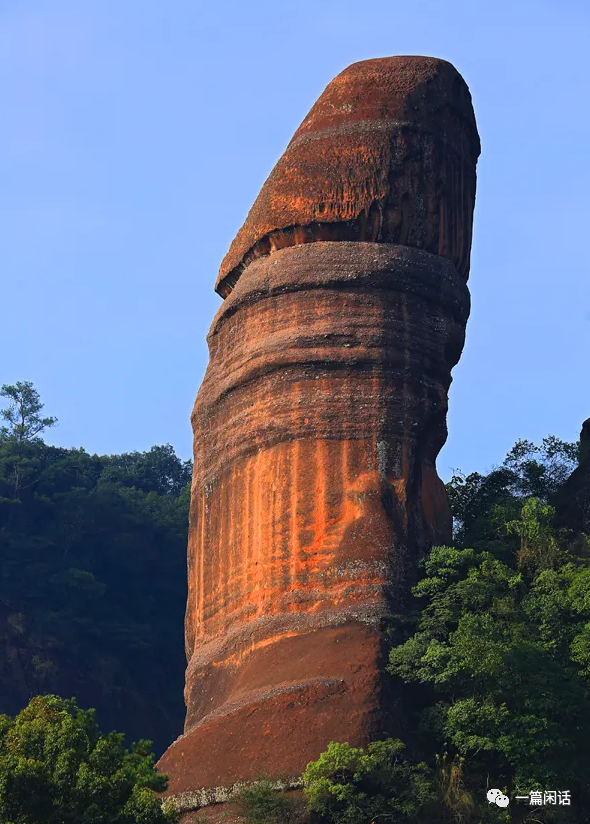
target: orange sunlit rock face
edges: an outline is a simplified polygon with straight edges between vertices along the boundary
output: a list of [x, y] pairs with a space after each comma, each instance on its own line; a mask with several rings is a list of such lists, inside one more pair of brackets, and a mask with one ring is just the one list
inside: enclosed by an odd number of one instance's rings
[[[201, 787], [226, 786], [261, 773], [296, 777], [333, 739], [358, 744], [399, 730], [400, 712], [384, 672], [387, 617], [403, 608], [419, 555], [431, 544], [451, 539], [451, 514], [434, 462], [446, 438], [447, 391], [462, 348], [469, 309], [468, 268], [478, 140], [467, 87], [449, 63], [428, 58], [387, 58], [353, 65], [332, 82], [308, 116], [266, 184], [222, 267], [218, 289], [226, 296], [209, 333], [210, 362], [193, 410], [194, 460], [189, 542], [189, 592], [186, 619], [186, 730], [161, 759], [160, 768], [171, 776], [169, 792], [182, 794]], [[375, 207], [379, 211], [380, 228], [368, 231]]]
[[466, 280], [468, 275], [475, 190], [475, 167], [480, 147], [469, 90], [452, 64], [435, 58], [401, 56], [362, 61], [349, 66], [331, 82], [307, 115], [270, 175], [222, 263], [215, 290], [227, 297], [247, 263], [276, 249], [319, 240], [333, 241], [348, 240], [392, 243], [412, 246], [449, 258]]

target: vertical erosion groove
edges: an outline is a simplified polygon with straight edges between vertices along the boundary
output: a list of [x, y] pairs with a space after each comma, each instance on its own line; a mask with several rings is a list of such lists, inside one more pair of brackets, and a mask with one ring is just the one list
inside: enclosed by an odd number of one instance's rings
[[[210, 363], [194, 408], [195, 468], [193, 500], [191, 550], [198, 562], [191, 564], [187, 618], [188, 657], [186, 733], [163, 758], [163, 768], [172, 773], [174, 788], [182, 787], [188, 768], [174, 769], [173, 757], [196, 757], [185, 786], [217, 785], [253, 775], [266, 765], [286, 774], [296, 774], [334, 738], [358, 743], [396, 728], [383, 693], [381, 626], [389, 613], [402, 607], [417, 557], [431, 542], [450, 539], [451, 517], [434, 462], [446, 436], [445, 421], [450, 371], [460, 351], [469, 307], [467, 288], [450, 261], [416, 249], [392, 244], [327, 242], [283, 249], [251, 263], [216, 317], [209, 336]], [[196, 754], [207, 751], [204, 763]]]
[[210, 362], [193, 410], [194, 464], [189, 537], [189, 591], [186, 616], [186, 731], [166, 752], [158, 766], [170, 776], [169, 793], [180, 794], [270, 774], [294, 777], [333, 740], [359, 745], [399, 731], [401, 713], [384, 675], [385, 627], [391, 613], [403, 610], [419, 557], [433, 543], [451, 539], [451, 514], [434, 462], [446, 438], [447, 395], [453, 367], [461, 355], [469, 310], [468, 277], [479, 140], [468, 87], [448, 62], [428, 57], [392, 57], [354, 63], [333, 80], [312, 108], [269, 177], [221, 265], [216, 289], [225, 299], [209, 331]]

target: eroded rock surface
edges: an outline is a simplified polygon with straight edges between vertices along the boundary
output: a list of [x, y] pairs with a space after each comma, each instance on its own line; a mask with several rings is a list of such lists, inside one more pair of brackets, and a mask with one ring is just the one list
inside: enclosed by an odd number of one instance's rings
[[358, 744], [396, 731], [400, 714], [383, 674], [384, 630], [389, 615], [403, 607], [418, 556], [432, 543], [451, 539], [451, 514], [434, 462], [446, 438], [447, 393], [453, 367], [460, 357], [469, 309], [468, 272], [478, 139], [468, 89], [454, 68], [440, 59], [403, 57], [374, 60], [353, 65], [331, 83], [311, 111], [270, 176], [223, 263], [217, 288], [225, 298], [209, 332], [210, 363], [192, 414], [195, 456], [189, 540], [189, 593], [186, 620], [186, 733], [167, 751], [159, 766], [171, 776], [170, 793], [181, 793], [254, 778], [261, 773], [296, 777], [333, 739]]
[[226, 297], [249, 262], [278, 248], [320, 240], [347, 240], [392, 243], [413, 246], [449, 258], [466, 280], [468, 275], [475, 190], [475, 167], [480, 148], [469, 89], [452, 64], [434, 58], [401, 56], [363, 61], [351, 65], [331, 82], [308, 114], [270, 175], [222, 263], [215, 290]]

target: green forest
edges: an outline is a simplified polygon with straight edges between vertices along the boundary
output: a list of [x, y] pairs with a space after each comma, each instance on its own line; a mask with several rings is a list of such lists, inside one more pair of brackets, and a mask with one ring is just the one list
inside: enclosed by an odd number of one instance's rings
[[[278, 824], [306, 818], [325, 824], [367, 824], [381, 822], [567, 822], [581, 824], [590, 820], [590, 546], [569, 479], [580, 458], [580, 445], [548, 437], [539, 445], [520, 440], [501, 463], [487, 474], [457, 472], [447, 486], [455, 523], [453, 546], [435, 547], [422, 559], [410, 602], [402, 615], [391, 615], [389, 672], [405, 710], [402, 737], [373, 743], [363, 750], [335, 742], [304, 773], [304, 806], [276, 792], [265, 778], [236, 799], [242, 818], [254, 824]], [[186, 595], [186, 547], [191, 468], [166, 444], [142, 453], [102, 456], [46, 445], [42, 436], [56, 421], [43, 415], [43, 404], [31, 383], [2, 387], [3, 425], [0, 434], [0, 636], [4, 653], [0, 660], [0, 815], [1, 824], [154, 824], [175, 817], [162, 811], [156, 796], [166, 783], [155, 771], [152, 744], [158, 756], [183, 729], [183, 618]], [[485, 798], [489, 788], [530, 798], [503, 808]], [[556, 793], [541, 805], [530, 804], [531, 794]]]
[[94, 707], [100, 728], [121, 730], [130, 740], [153, 739], [158, 755], [182, 732], [184, 714], [183, 692], [184, 665], [183, 615], [186, 596], [186, 546], [191, 464], [180, 460], [169, 445], [156, 446], [148, 451], [106, 456], [90, 455], [83, 449], [65, 449], [45, 444], [41, 436], [56, 420], [42, 416], [42, 404], [35, 388], [24, 382], [4, 388], [3, 428], [0, 432], [0, 640], [6, 652], [0, 659], [0, 711], [13, 716], [36, 694], [55, 693], [63, 697], [75, 696], [81, 707]]

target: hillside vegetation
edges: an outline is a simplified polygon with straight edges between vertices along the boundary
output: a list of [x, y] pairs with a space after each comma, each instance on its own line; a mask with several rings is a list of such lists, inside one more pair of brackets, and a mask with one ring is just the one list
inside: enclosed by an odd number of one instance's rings
[[[398, 737], [360, 749], [334, 742], [304, 773], [307, 815], [320, 824], [532, 822], [586, 823], [590, 817], [590, 548], [575, 516], [566, 481], [577, 464], [579, 446], [548, 437], [539, 445], [520, 440], [500, 465], [488, 473], [456, 474], [447, 486], [455, 521], [453, 545], [433, 548], [420, 563], [418, 579], [404, 614], [391, 616], [389, 670], [404, 709]], [[124, 732], [129, 740], [154, 739], [158, 753], [181, 731], [183, 718], [183, 615], [186, 596], [186, 544], [191, 466], [166, 446], [121, 455], [101, 456], [45, 445], [40, 434], [56, 421], [41, 416], [42, 405], [31, 383], [3, 386], [5, 426], [0, 430], [0, 644], [0, 808], [9, 824], [47, 822], [144, 822], [164, 820], [153, 793], [166, 783], [155, 775], [147, 741], [126, 750], [122, 736], [100, 735], [93, 715], [77, 708], [95, 707], [99, 728]], [[240, 801], [242, 816], [257, 824], [278, 824], [302, 817], [268, 782], [245, 793]], [[507, 795], [509, 807], [487, 802], [491, 787]], [[79, 817], [96, 790], [95, 818]], [[514, 797], [542, 798], [538, 806]]]
[[0, 679], [0, 712], [15, 716], [34, 695], [49, 693], [76, 698], [81, 707], [94, 707], [100, 728], [125, 732], [129, 740], [152, 739], [159, 753], [181, 733], [184, 719], [183, 689], [185, 661], [183, 639], [183, 619], [186, 596], [186, 553], [191, 464], [180, 460], [169, 445], [152, 447], [149, 451], [106, 456], [90, 455], [83, 449], [65, 449], [44, 444], [41, 434], [55, 419], [42, 417], [40, 398], [30, 383], [20, 383], [12, 387], [3, 386], [5, 425], [0, 433]]
[[[307, 801], [322, 821], [338, 824], [364, 824], [370, 821], [472, 824], [515, 821], [584, 823], [590, 821], [590, 556], [588, 537], [563, 525], [561, 489], [577, 462], [578, 446], [547, 437], [539, 447], [525, 441], [518, 442], [501, 465], [487, 474], [455, 475], [447, 487], [455, 519], [455, 545], [433, 548], [422, 561], [410, 609], [393, 621], [389, 670], [401, 691], [401, 705], [405, 710], [400, 731], [403, 740], [383, 742], [360, 751], [345, 744], [332, 744], [317, 762], [309, 765], [305, 776]], [[507, 796], [505, 808], [488, 802], [487, 791], [495, 788]], [[415, 792], [406, 791], [413, 781]]]

